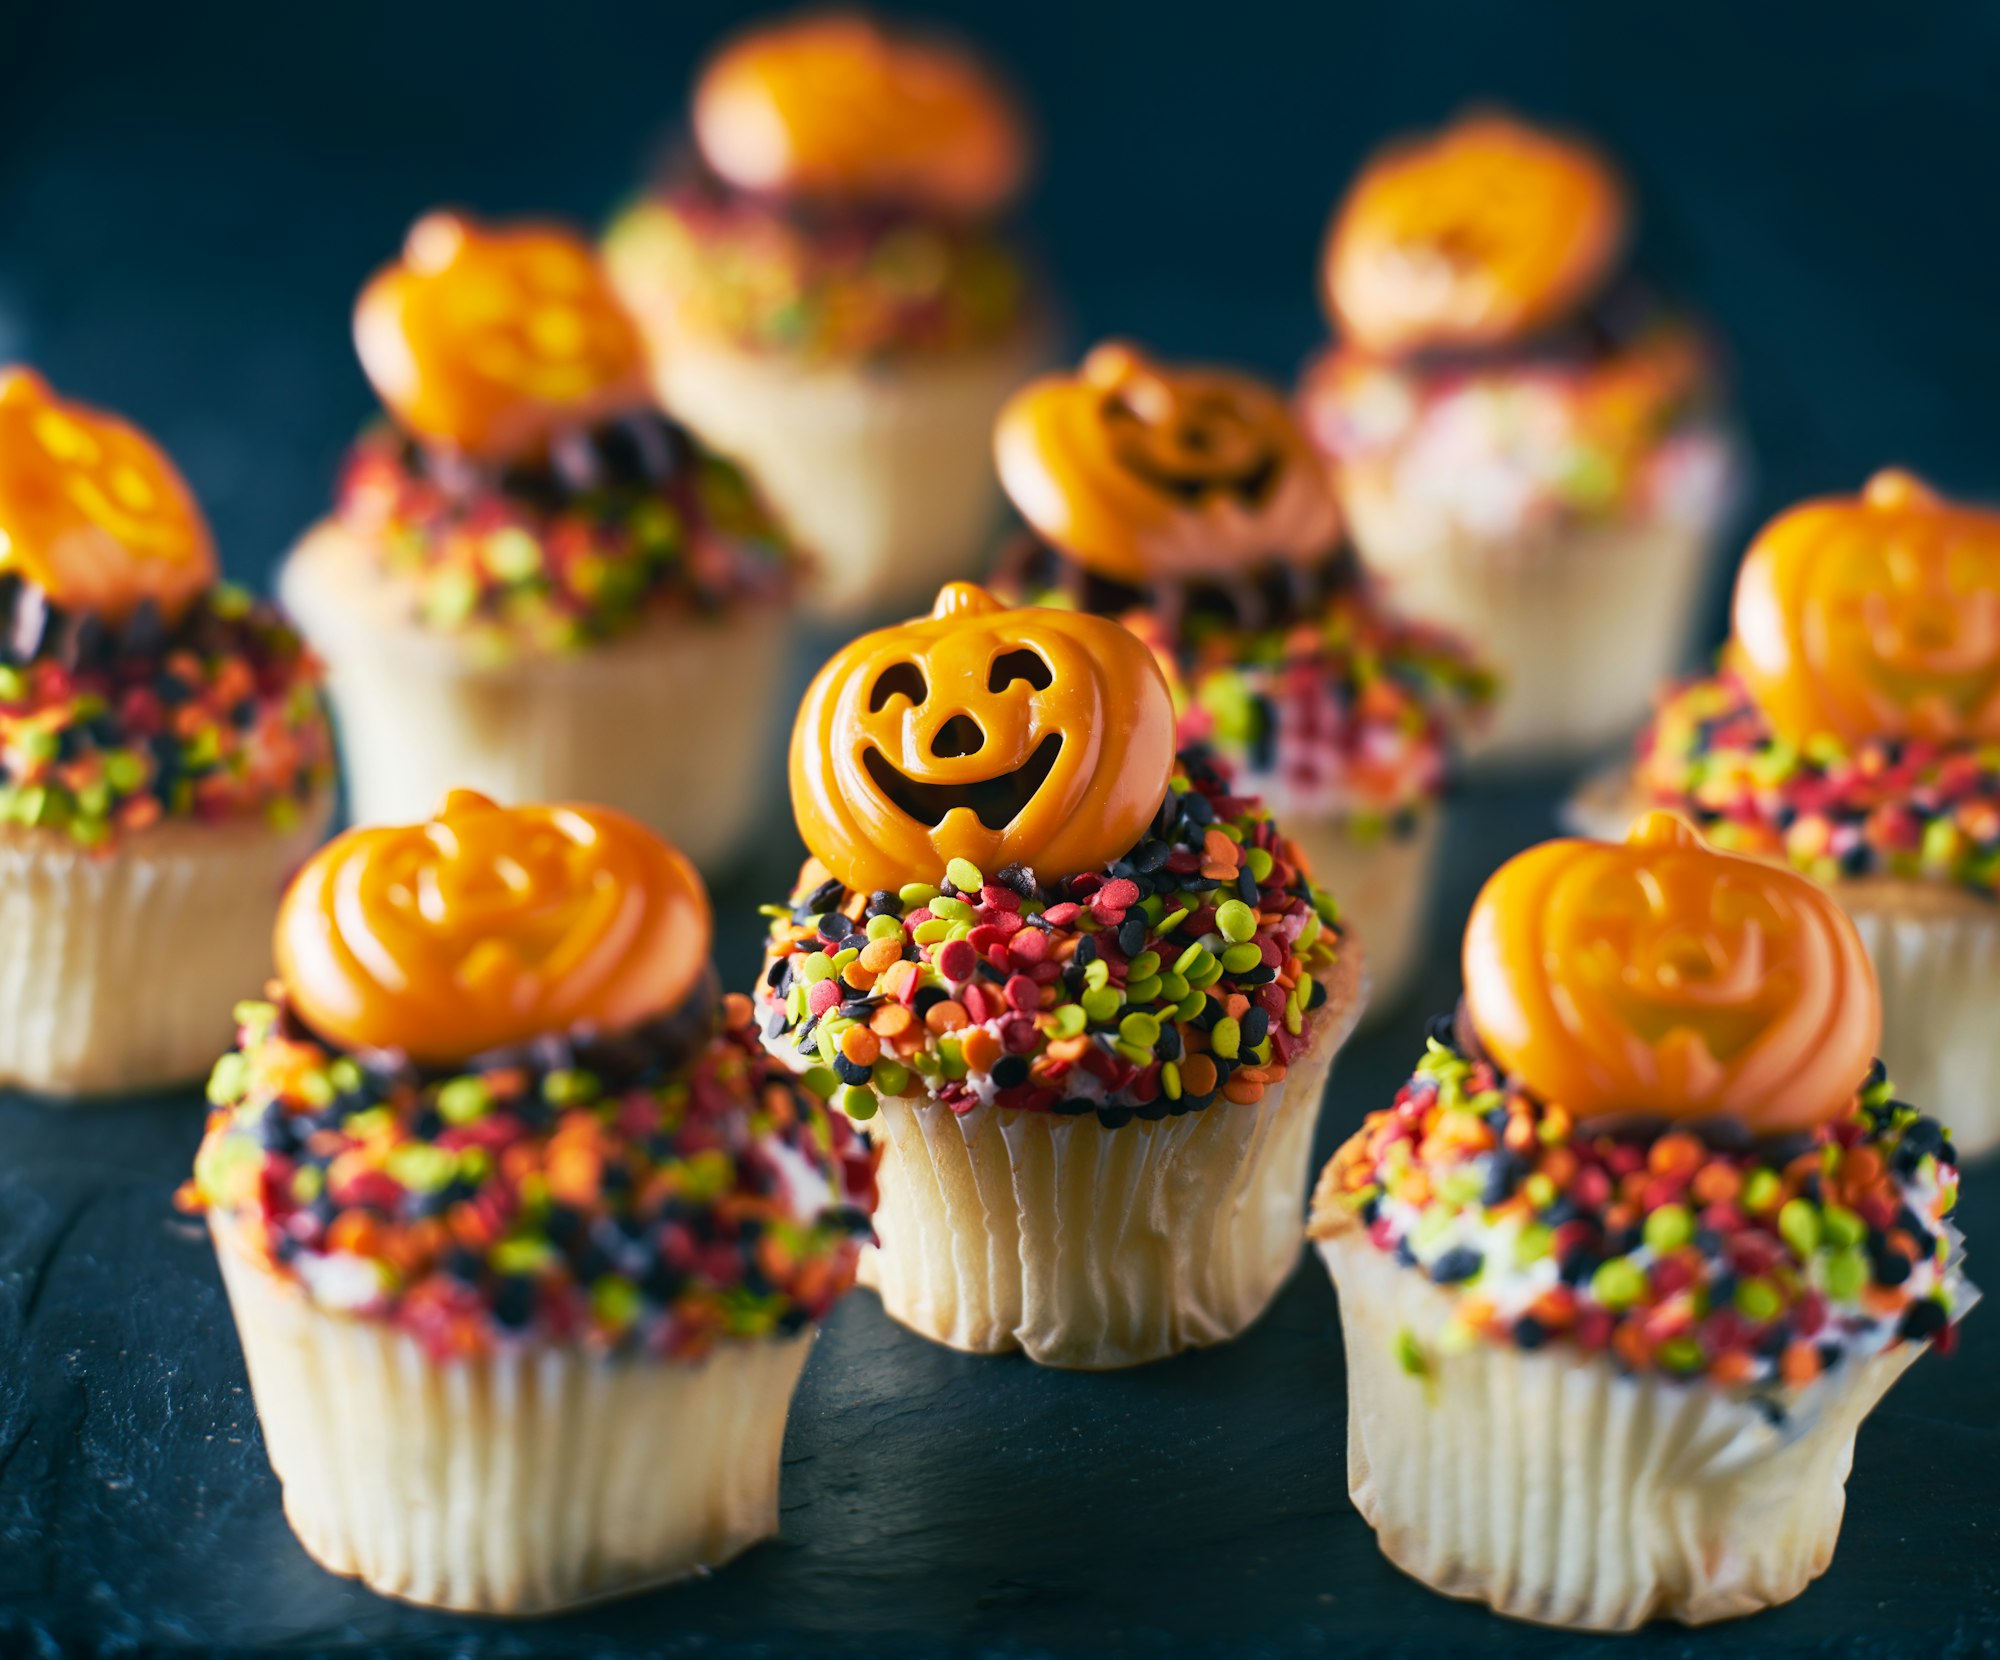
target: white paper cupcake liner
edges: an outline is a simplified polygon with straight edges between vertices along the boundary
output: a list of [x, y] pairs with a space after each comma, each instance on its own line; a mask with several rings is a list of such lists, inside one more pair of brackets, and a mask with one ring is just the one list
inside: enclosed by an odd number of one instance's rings
[[1443, 809], [1435, 804], [1422, 813], [1414, 836], [1359, 841], [1339, 822], [1280, 814], [1280, 821], [1300, 846], [1317, 883], [1334, 894], [1344, 924], [1351, 926], [1365, 952], [1369, 974], [1369, 994], [1361, 1025], [1365, 1029], [1390, 1012], [1404, 995], [1418, 965], [1443, 818]]
[[271, 931], [284, 886], [322, 836], [332, 804], [325, 798], [308, 806], [295, 830], [275, 831], [259, 821], [213, 824], [171, 821], [131, 834], [106, 852], [88, 853], [62, 833], [14, 827], [0, 830], [0, 1057], [0, 1084], [61, 1096], [104, 1094], [183, 1082], [203, 1076], [229, 1043], [233, 1003], [258, 993], [270, 974]]
[[286, 1515], [304, 1548], [330, 1572], [359, 1579], [375, 1592], [425, 1606], [485, 1614], [538, 1615], [642, 1589], [721, 1564], [778, 1529], [779, 1462], [789, 1406], [812, 1336], [725, 1344], [701, 1364], [594, 1358], [577, 1350], [539, 1347], [441, 1365], [394, 1328], [317, 1308], [294, 1285], [242, 1256], [224, 1222], [213, 1229], [272, 1465], [282, 1482]]
[[714, 619], [658, 615], [622, 637], [572, 654], [483, 663], [463, 640], [425, 628], [408, 614], [407, 596], [381, 574], [368, 550], [342, 529], [326, 524], [307, 537], [291, 555], [280, 578], [282, 600], [324, 662], [355, 823], [407, 823], [425, 820], [448, 788], [473, 788], [504, 802], [579, 800], [619, 807], [667, 837], [707, 871], [725, 867], [759, 819], [763, 759], [777, 723], [791, 629], [789, 609], [762, 605]]
[[1331, 1064], [1359, 1014], [1362, 974], [1358, 951], [1344, 954], [1312, 1047], [1254, 1106], [1218, 1100], [1194, 1113], [1106, 1129], [1097, 1118], [979, 1107], [961, 1116], [933, 1100], [885, 1099], [869, 1130], [883, 1152], [875, 1223], [880, 1242], [865, 1275], [893, 1317], [940, 1344], [984, 1354], [1021, 1349], [1040, 1364], [1093, 1371], [1136, 1365], [1235, 1337], [1264, 1311], [1298, 1261], [1313, 1131]]
[[1712, 530], [1663, 518], [1602, 525], [1562, 526], [1528, 540], [1481, 540], [1417, 505], [1399, 501], [1376, 480], [1353, 474], [1343, 480], [1342, 500], [1357, 546], [1401, 611], [1463, 632], [1500, 675], [1499, 696], [1491, 718], [1467, 740], [1470, 763], [1538, 764], [1584, 757], [1635, 731], [1649, 714], [1654, 689], [1683, 665], [1713, 539]]
[[802, 367], [768, 356], [732, 351], [710, 342], [675, 337], [656, 353], [656, 383], [663, 403], [714, 447], [746, 466], [798, 542], [817, 559], [814, 614], [830, 619], [927, 607], [940, 583], [982, 570], [999, 513], [1001, 494], [991, 458], [991, 433], [1001, 404], [1043, 359], [1040, 338], [1027, 334], [996, 348], [943, 360], [886, 367]]
[[[1994, 1089], [2000, 1058], [2000, 905], [1974, 894], [1919, 880], [1860, 879], [1829, 884], [1829, 890], [1856, 924], [1880, 984], [1884, 1017], [1882, 1057], [1899, 1096], [1946, 1124], [1961, 1158], [1978, 1157], [2000, 1148], [2000, 1092]], [[1593, 776], [1565, 805], [1563, 822], [1581, 834], [1621, 840], [1633, 817], [1649, 804], [1633, 786], [1630, 769], [1622, 767]]]
[[[1747, 1614], [1797, 1596], [1829, 1563], [1837, 1540], [1857, 1428], [1923, 1346], [1906, 1344], [1824, 1376], [1798, 1397], [1785, 1428], [1772, 1427], [1755, 1409], [1703, 1384], [1622, 1376], [1610, 1361], [1558, 1343], [1532, 1353], [1482, 1341], [1468, 1347], [1439, 1342], [1452, 1315], [1451, 1297], [1351, 1231], [1319, 1245], [1338, 1289], [1347, 1361], [1349, 1491], [1391, 1562], [1442, 1594], [1485, 1602], [1501, 1614], [1551, 1625], [1626, 1631], [1658, 1616], [1694, 1625]], [[1398, 1354], [1413, 1348], [1423, 1358], [1423, 1376], [1411, 1375]]]

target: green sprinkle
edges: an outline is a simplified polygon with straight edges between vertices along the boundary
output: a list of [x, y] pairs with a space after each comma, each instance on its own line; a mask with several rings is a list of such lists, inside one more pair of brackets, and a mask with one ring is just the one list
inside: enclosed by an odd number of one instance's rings
[[1082, 1035], [1088, 1025], [1089, 1017], [1081, 1004], [1073, 1002], [1057, 1006], [1052, 1012], [1052, 1029], [1057, 1038], [1071, 1038]]
[[1742, 1280], [1735, 1290], [1734, 1305], [1738, 1311], [1753, 1322], [1764, 1323], [1776, 1318], [1783, 1308], [1783, 1298], [1777, 1286], [1768, 1279], [1757, 1277]]
[[1178, 1004], [1187, 998], [1191, 989], [1184, 975], [1170, 972], [1159, 977], [1158, 1001], [1167, 1003]]
[[457, 1161], [454, 1153], [423, 1142], [407, 1142], [391, 1150], [385, 1161], [386, 1173], [409, 1191], [422, 1194], [436, 1193], [449, 1185], [456, 1173]]
[[863, 1122], [875, 1116], [879, 1108], [878, 1098], [874, 1090], [868, 1086], [842, 1084], [830, 1103], [853, 1121]]
[[1150, 1052], [1158, 1043], [1161, 1033], [1160, 1023], [1154, 1016], [1145, 1013], [1133, 1012], [1126, 1015], [1119, 1024], [1119, 1032], [1123, 1041]]
[[1697, 1339], [1690, 1335], [1681, 1335], [1664, 1340], [1655, 1352], [1660, 1363], [1669, 1370], [1685, 1374], [1700, 1371], [1705, 1364], [1705, 1356]]
[[1260, 947], [1252, 941], [1230, 945], [1220, 956], [1221, 967], [1226, 973], [1237, 974], [1247, 972], [1259, 966], [1263, 960]]
[[869, 919], [865, 928], [866, 937], [872, 940], [878, 940], [898, 937], [904, 932], [900, 920], [887, 914], [879, 914]]
[[916, 925], [911, 931], [911, 935], [916, 944], [923, 945], [933, 944], [947, 939], [951, 932], [951, 923], [943, 918], [930, 918]]
[[1253, 880], [1261, 885], [1268, 879], [1272, 871], [1274, 863], [1273, 855], [1267, 849], [1260, 847], [1252, 847], [1246, 852], [1245, 861]]
[[1542, 1172], [1537, 1172], [1527, 1177], [1522, 1190], [1535, 1210], [1545, 1210], [1553, 1206], [1559, 1197], [1559, 1192], [1553, 1178]]
[[1241, 1037], [1240, 1023], [1234, 1017], [1226, 1017], [1216, 1023], [1209, 1034], [1211, 1052], [1216, 1056], [1226, 1059], [1235, 1059], [1239, 1053]]
[[834, 971], [832, 959], [824, 951], [814, 951], [799, 959], [795, 971], [798, 979], [808, 986], [830, 977]]
[[913, 883], [902, 886], [898, 891], [898, 898], [905, 907], [912, 910], [924, 907], [937, 895], [938, 889], [933, 885], [921, 883]]
[[475, 1076], [459, 1076], [446, 1081], [439, 1089], [435, 1104], [440, 1116], [453, 1125], [467, 1125], [483, 1119], [492, 1111], [493, 1102], [490, 1090], [482, 1078]]
[[1841, 1301], [1852, 1301], [1858, 1298], [1869, 1282], [1870, 1268], [1864, 1252], [1857, 1246], [1847, 1246], [1828, 1256], [1825, 1273], [1825, 1289], [1830, 1298]]
[[1160, 1081], [1162, 1089], [1169, 1099], [1178, 1100], [1182, 1097], [1182, 1083], [1178, 1063], [1169, 1061], [1162, 1064], [1160, 1071]]
[[1109, 984], [1110, 964], [1100, 957], [1087, 964], [1084, 975], [1085, 986], [1089, 989], [1105, 988]]
[[619, 1275], [605, 1275], [591, 1286], [590, 1299], [593, 1314], [601, 1326], [616, 1331], [623, 1330], [636, 1322], [642, 1307], [641, 1293], [633, 1282]]
[[25, 701], [28, 689], [27, 677], [24, 672], [16, 668], [0, 666], [0, 702], [15, 703]]
[[1657, 1209], [1646, 1218], [1643, 1232], [1646, 1245], [1658, 1256], [1665, 1256], [1688, 1244], [1695, 1231], [1694, 1216], [1685, 1205], [1671, 1204]]
[[1198, 942], [1188, 946], [1174, 962], [1173, 971], [1178, 974], [1187, 975], [1195, 971], [1198, 965], [1207, 954], [1204, 948]]
[[1126, 989], [1126, 997], [1129, 1002], [1135, 1004], [1146, 1004], [1155, 1001], [1160, 995], [1162, 982], [1158, 976], [1154, 975], [1141, 980], [1129, 980]]
[[1187, 907], [1182, 906], [1161, 917], [1155, 925], [1155, 932], [1163, 936], [1171, 934], [1191, 913]]
[[1554, 1230], [1545, 1224], [1537, 1222], [1524, 1225], [1517, 1236], [1514, 1255], [1517, 1268], [1525, 1268], [1548, 1257], [1553, 1251]]
[[963, 892], [979, 892], [985, 885], [984, 877], [978, 866], [961, 857], [951, 859], [947, 864], [945, 874], [951, 885]]
[[558, 1105], [584, 1105], [596, 1100], [601, 1092], [601, 1085], [595, 1075], [580, 1069], [553, 1071], [544, 1079], [542, 1093], [549, 1102]]
[[1123, 1000], [1123, 994], [1117, 988], [1102, 986], [1090, 988], [1082, 993], [1079, 1002], [1089, 1022], [1095, 1025], [1107, 1025], [1115, 1018]]
[[965, 901], [940, 895], [929, 902], [929, 907], [934, 917], [941, 917], [951, 921], [970, 923], [976, 921], [977, 911]]
[[1800, 1259], [1808, 1259], [1818, 1250], [1822, 1237], [1822, 1227], [1818, 1210], [1810, 1201], [1803, 1198], [1795, 1198], [1783, 1205], [1778, 1218], [1778, 1227], [1781, 1236]]
[[907, 1086], [910, 1078], [909, 1069], [902, 1063], [885, 1055], [875, 1061], [872, 1070], [872, 1084], [880, 1095], [899, 1096]]
[[250, 1068], [247, 1056], [233, 1051], [220, 1057], [211, 1072], [206, 1091], [208, 1101], [213, 1105], [220, 1107], [232, 1105], [240, 1099], [248, 1085]]
[[830, 1101], [842, 1084], [838, 1074], [829, 1066], [822, 1065], [808, 1069], [801, 1077], [801, 1083], [810, 1092], [824, 1101]]
[[1608, 1310], [1619, 1311], [1632, 1306], [1642, 1299], [1647, 1289], [1646, 1276], [1641, 1268], [1627, 1257], [1615, 1257], [1601, 1264], [1593, 1274], [1590, 1288], [1593, 1299]]
[[1225, 940], [1235, 943], [1247, 942], [1253, 939], [1257, 930], [1258, 921], [1256, 912], [1240, 899], [1231, 899], [1218, 906], [1216, 913], [1216, 927]]
[[1836, 1249], [1857, 1245], [1866, 1237], [1866, 1224], [1855, 1212], [1836, 1204], [1828, 1204], [1822, 1211], [1820, 1219], [1825, 1242]]
[[1768, 1168], [1759, 1168], [1751, 1173], [1744, 1182], [1741, 1196], [1743, 1207], [1753, 1213], [1767, 1212], [1777, 1204], [1782, 1192], [1781, 1178]]
[[1412, 1331], [1407, 1327], [1399, 1330], [1394, 1343], [1394, 1353], [1400, 1368], [1409, 1376], [1420, 1378], [1428, 1376], [1430, 1369], [1421, 1344]]
[[1144, 980], [1155, 976], [1160, 970], [1161, 958], [1156, 951], [1146, 950], [1131, 958], [1128, 967], [1128, 982]]
[[547, 1242], [529, 1238], [504, 1239], [494, 1247], [490, 1255], [491, 1264], [497, 1272], [504, 1275], [530, 1274], [539, 1270], [553, 1259], [553, 1249]]

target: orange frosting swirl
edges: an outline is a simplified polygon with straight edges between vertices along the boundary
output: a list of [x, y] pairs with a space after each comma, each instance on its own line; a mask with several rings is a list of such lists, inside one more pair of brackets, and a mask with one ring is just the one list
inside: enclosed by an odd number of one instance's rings
[[2000, 742], [2000, 512], [1949, 503], [1906, 472], [1877, 473], [1859, 497], [1811, 501], [1780, 516], [1759, 534], [1741, 565], [1735, 593], [1730, 661], [1774, 730], [1798, 743], [1828, 734], [1850, 744], [1888, 737], [1946, 742]]
[[413, 436], [482, 460], [502, 461], [537, 458], [556, 434], [647, 402], [642, 342], [590, 246], [564, 227], [531, 222], [491, 228], [459, 214], [436, 211], [418, 220], [407, 236], [402, 258], [376, 274], [361, 292], [353, 319], [357, 350], [373, 387], [400, 424]]
[[1009, 99], [971, 56], [946, 45], [889, 34], [867, 18], [836, 12], [757, 31], [723, 49], [703, 73], [694, 100], [693, 126], [708, 165], [728, 183], [746, 191], [915, 208], [970, 218], [993, 214], [1018, 192], [1026, 172], [1028, 147], [1021, 122]]
[[56, 604], [120, 622], [148, 599], [171, 621], [217, 582], [219, 571], [210, 532], [190, 489], [164, 452], [137, 428], [118, 417], [59, 399], [41, 376], [22, 366], [0, 370], [0, 572], [12, 573], [42, 589]]
[[1255, 377], [1227, 370], [1162, 365], [1126, 343], [1095, 347], [1076, 374], [1046, 376], [1013, 395], [996, 426], [995, 455], [1002, 482], [1016, 507], [1043, 538], [1094, 572], [1130, 584], [1231, 575], [1260, 562], [1315, 563], [1332, 553], [1339, 533], [1338, 509], [1326, 470], [1280, 393]]
[[793, 733], [790, 772], [794, 811], [803, 841], [834, 877], [861, 893], [944, 879], [949, 860], [967, 859], [988, 877], [1017, 862], [1051, 881], [1096, 868], [1132, 849], [1165, 799], [1175, 759], [1175, 716], [1163, 674], [1148, 648], [1115, 621], [1073, 611], [1007, 607], [973, 583], [952, 583], [941, 591], [931, 616], [866, 634], [832, 657], [808, 688]]
[[1332, 222], [1323, 257], [1323, 285], [1331, 317], [1349, 343], [1372, 354], [1394, 356], [1425, 349], [1478, 349], [1513, 341], [1563, 319], [1602, 286], [1623, 249], [1628, 228], [1625, 194], [1617, 175], [1593, 149], [1501, 115], [1468, 115], [1437, 133], [1387, 147], [1368, 164]]
[[1467, 1012], [1486, 1052], [1535, 1096], [1586, 1121], [1632, 1113], [1687, 1120], [1727, 1117], [1762, 1135], [1805, 1130], [1849, 1111], [1879, 1048], [1882, 1018], [1878, 985], [1854, 925], [1821, 887], [1784, 869], [1712, 850], [1686, 822], [1665, 811], [1642, 815], [1623, 845], [1577, 840], [1549, 841], [1510, 860], [1485, 884], [1467, 925], [1463, 961]]
[[473, 791], [449, 793], [431, 821], [417, 826], [360, 828], [338, 837], [307, 863], [284, 898], [274, 935], [278, 971], [298, 1012], [321, 1036], [351, 1048], [401, 1050], [427, 1065], [457, 1063], [486, 1051], [584, 1027], [615, 1034], [676, 1011], [707, 974], [712, 928], [708, 898], [696, 872], [678, 851], [632, 818], [607, 808], [577, 805], [501, 807]]

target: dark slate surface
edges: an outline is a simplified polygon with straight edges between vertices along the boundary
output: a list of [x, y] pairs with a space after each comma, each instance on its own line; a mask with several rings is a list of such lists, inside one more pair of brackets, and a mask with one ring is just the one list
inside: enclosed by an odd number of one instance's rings
[[[197, 1142], [201, 1109], [189, 1096], [85, 1111], [0, 1101], [0, 1651], [320, 1654], [789, 1656], [823, 1653], [904, 1655], [1433, 1654], [1526, 1647], [1558, 1655], [1988, 1655], [2000, 1653], [2000, 1319], [1976, 1310], [1958, 1356], [1920, 1361], [1862, 1432], [1843, 1543], [1828, 1578], [1786, 1609], [1698, 1634], [1659, 1628], [1632, 1639], [1555, 1638], [1434, 1597], [1387, 1566], [1345, 1495], [1343, 1371], [1333, 1293], [1310, 1258], [1263, 1321], [1235, 1345], [1119, 1375], [1070, 1375], [945, 1352], [892, 1325], [866, 1292], [842, 1305], [811, 1361], [786, 1441], [782, 1537], [703, 1582], [572, 1617], [516, 1627], [409, 1611], [318, 1570], [289, 1535], [262, 1448], [230, 1319], [206, 1239], [168, 1204]], [[1457, 801], [1433, 958], [1421, 995], [1341, 1060], [1320, 1128], [1322, 1154], [1393, 1091], [1419, 1047], [1423, 1011], [1455, 993], [1454, 939], [1481, 874], [1503, 855], [1547, 833], [1547, 791], [1473, 792]], [[732, 981], [753, 973], [749, 885], [718, 892]], [[2000, 1237], [2000, 1169], [1973, 1177], [1963, 1219], [1976, 1244]]]

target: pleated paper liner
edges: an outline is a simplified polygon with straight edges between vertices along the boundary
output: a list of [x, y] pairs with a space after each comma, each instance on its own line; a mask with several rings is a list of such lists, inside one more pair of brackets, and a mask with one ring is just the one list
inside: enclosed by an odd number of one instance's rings
[[883, 1151], [876, 1225], [880, 1242], [866, 1273], [891, 1316], [940, 1344], [986, 1354], [1021, 1349], [1040, 1364], [1077, 1369], [1119, 1369], [1236, 1337], [1263, 1312], [1298, 1262], [1313, 1132], [1329, 1070], [1358, 1017], [1366, 983], [1361, 950], [1347, 948], [1334, 968], [1327, 1001], [1313, 1015], [1313, 1045], [1254, 1106], [1218, 1100], [1200, 1111], [1108, 1129], [1095, 1117], [977, 1107], [962, 1115], [932, 1100], [885, 1099], [869, 1132]]
[[296, 1285], [248, 1258], [224, 1220], [211, 1223], [271, 1461], [282, 1483], [286, 1515], [304, 1548], [324, 1567], [388, 1597], [458, 1612], [542, 1615], [668, 1582], [722, 1563], [778, 1530], [779, 1463], [789, 1406], [813, 1336], [724, 1343], [702, 1363], [596, 1357], [576, 1348], [533, 1345], [440, 1364], [395, 1328], [316, 1307]]
[[271, 931], [284, 885], [323, 836], [332, 800], [308, 803], [296, 828], [278, 832], [256, 818], [229, 824], [169, 820], [129, 835], [107, 850], [89, 852], [60, 831], [0, 828], [0, 976], [0, 1084], [66, 1096], [102, 1094], [188, 1082], [203, 1076], [228, 1043], [234, 1002], [257, 993], [269, 976]]
[[427, 818], [448, 788], [473, 788], [501, 802], [585, 801], [625, 810], [665, 836], [708, 871], [725, 867], [759, 819], [761, 762], [777, 727], [792, 618], [781, 605], [752, 605], [714, 619], [658, 613], [616, 639], [571, 653], [487, 661], [464, 640], [429, 629], [410, 616], [405, 592], [382, 574], [366, 546], [330, 523], [311, 533], [294, 551], [281, 574], [281, 597], [326, 665], [353, 819], [358, 823], [411, 823]]
[[1358, 547], [1403, 611], [1464, 632], [1499, 673], [1499, 694], [1492, 716], [1466, 745], [1471, 763], [1538, 764], [1582, 757], [1636, 731], [1648, 716], [1655, 688], [1682, 667], [1713, 543], [1712, 529], [1661, 517], [1640, 517], [1598, 525], [1558, 524], [1517, 541], [1475, 537], [1441, 513], [1397, 497], [1390, 480], [1364, 468], [1349, 468], [1342, 479], [1342, 501]]
[[1442, 827], [1443, 807], [1433, 804], [1422, 811], [1414, 835], [1358, 840], [1342, 822], [1280, 814], [1280, 822], [1301, 848], [1316, 883], [1334, 894], [1343, 924], [1351, 928], [1366, 953], [1370, 991], [1361, 1024], [1364, 1030], [1392, 1011], [1407, 990], [1417, 965]]
[[[1453, 1310], [1450, 1296], [1351, 1230], [1319, 1244], [1338, 1291], [1347, 1360], [1349, 1492], [1392, 1562], [1433, 1589], [1527, 1621], [1605, 1631], [1630, 1630], [1655, 1617], [1697, 1624], [1748, 1614], [1795, 1597], [1828, 1566], [1838, 1537], [1856, 1432], [1862, 1420], [1925, 1346], [1909, 1343], [1824, 1375], [1796, 1398], [1785, 1426], [1773, 1426], [1755, 1408], [1703, 1383], [1621, 1375], [1611, 1361], [1558, 1342], [1532, 1352], [1483, 1341], [1467, 1346], [1442, 1341]], [[1409, 1353], [1421, 1356], [1421, 1376], [1405, 1368]]]
[[[1861, 934], [1881, 987], [1884, 1021], [1882, 1058], [1898, 1094], [1949, 1128], [1957, 1154], [1968, 1161], [2000, 1148], [2000, 1015], [2000, 903], [1941, 883], [1910, 879], [1862, 878], [1826, 884]], [[1651, 804], [1633, 787], [1629, 768], [1621, 767], [1590, 778], [1564, 808], [1564, 822], [1582, 834], [1621, 840], [1634, 817]]]

